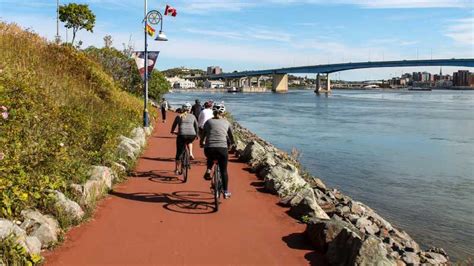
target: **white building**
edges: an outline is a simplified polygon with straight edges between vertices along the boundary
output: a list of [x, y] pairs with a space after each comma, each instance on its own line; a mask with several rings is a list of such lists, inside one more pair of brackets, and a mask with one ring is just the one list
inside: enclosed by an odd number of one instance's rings
[[189, 81], [191, 80], [184, 79], [177, 77], [174, 77], [170, 78], [166, 78], [173, 88], [180, 89], [184, 89], [195, 88], [196, 86], [195, 82]]
[[207, 88], [224, 88], [225, 84], [225, 82], [216, 80], [206, 80], [204, 83], [204, 87]]

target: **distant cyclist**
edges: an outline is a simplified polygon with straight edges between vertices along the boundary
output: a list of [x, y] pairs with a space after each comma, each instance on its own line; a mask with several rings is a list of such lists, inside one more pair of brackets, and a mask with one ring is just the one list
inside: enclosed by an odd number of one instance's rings
[[232, 146], [234, 143], [234, 139], [232, 131], [231, 124], [224, 118], [225, 108], [224, 104], [215, 104], [212, 108], [214, 117], [206, 122], [204, 126], [204, 136], [201, 140], [201, 147], [204, 143], [204, 151], [207, 158], [207, 169], [204, 175], [204, 179], [209, 180], [211, 179], [211, 173], [214, 160], [217, 160], [221, 172], [225, 198], [229, 198], [231, 194], [228, 188], [228, 174], [227, 170], [228, 158], [228, 141], [229, 139]]
[[207, 121], [213, 117], [213, 113], [212, 109], [213, 103], [212, 101], [208, 101], [204, 103], [204, 108], [201, 112], [198, 118], [199, 136], [202, 141], [204, 134], [204, 126]]
[[[190, 114], [191, 109], [191, 105], [189, 103], [185, 103], [181, 109], [181, 114], [176, 117], [173, 123], [171, 130], [172, 134], [177, 134], [176, 147], [175, 166], [175, 170], [176, 174], [181, 174], [178, 169], [181, 169], [180, 164], [180, 159], [183, 153], [184, 153], [185, 145], [188, 145], [190, 156], [191, 161], [194, 159], [192, 142], [196, 139], [196, 137], [198, 130], [198, 126], [196, 118]], [[178, 132], [176, 133], [175, 130], [178, 125]]]

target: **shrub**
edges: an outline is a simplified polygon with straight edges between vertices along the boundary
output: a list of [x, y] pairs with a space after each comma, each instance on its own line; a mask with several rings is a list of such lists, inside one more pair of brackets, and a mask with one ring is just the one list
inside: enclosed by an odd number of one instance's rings
[[[118, 143], [117, 136], [128, 135], [132, 128], [141, 124], [142, 100], [120, 89], [120, 82], [116, 82], [110, 75], [103, 71], [102, 66], [85, 54], [69, 46], [61, 46], [49, 43], [34, 33], [21, 30], [18, 26], [0, 22], [0, 101], [0, 106], [4, 106], [8, 115], [7, 119], [0, 117], [0, 217], [15, 218], [19, 216], [20, 211], [26, 208], [36, 208], [47, 211], [49, 195], [46, 191], [58, 189], [64, 191], [70, 183], [80, 183], [85, 181], [90, 165], [108, 165], [115, 160], [115, 149]], [[149, 108], [153, 113], [155, 108]]]

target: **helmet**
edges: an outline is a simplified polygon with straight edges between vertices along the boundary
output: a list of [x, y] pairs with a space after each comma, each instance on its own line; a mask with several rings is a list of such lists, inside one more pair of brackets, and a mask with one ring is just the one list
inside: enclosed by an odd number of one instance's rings
[[182, 105], [182, 109], [185, 111], [190, 111], [192, 107], [190, 103], [186, 102], [186, 103]]
[[212, 110], [215, 112], [217, 112], [221, 114], [225, 112], [226, 111], [225, 107], [223, 103], [215, 103], [213, 106]]

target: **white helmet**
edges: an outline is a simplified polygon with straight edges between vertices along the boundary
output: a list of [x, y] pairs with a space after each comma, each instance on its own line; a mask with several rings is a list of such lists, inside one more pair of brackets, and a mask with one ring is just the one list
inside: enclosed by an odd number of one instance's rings
[[226, 110], [226, 109], [223, 103], [214, 103], [212, 110], [215, 112], [220, 113], [218, 114], [223, 114]]
[[190, 111], [192, 107], [190, 103], [186, 102], [186, 103], [182, 105], [182, 109], [185, 111]]

